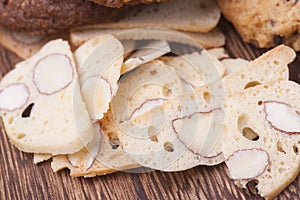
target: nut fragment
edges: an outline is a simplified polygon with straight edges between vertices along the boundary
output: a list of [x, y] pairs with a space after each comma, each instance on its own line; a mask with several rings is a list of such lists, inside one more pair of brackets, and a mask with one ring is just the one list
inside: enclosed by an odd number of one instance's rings
[[95, 135], [93, 139], [85, 148], [78, 152], [73, 154], [70, 154], [67, 156], [69, 161], [74, 167], [78, 167], [84, 170], [85, 171], [89, 169], [91, 167], [100, 151], [101, 147], [101, 142], [102, 136], [99, 125], [98, 124], [94, 124], [94, 126], [95, 130], [100, 130], [96, 132], [95, 133]]
[[33, 73], [33, 81], [37, 89], [41, 94], [45, 94], [50, 95], [58, 92], [64, 89], [65, 88], [72, 82], [74, 75], [73, 69], [70, 58], [66, 55], [60, 54], [50, 54], [40, 59], [36, 64]]
[[134, 110], [132, 114], [131, 114], [129, 119], [134, 119], [143, 114], [144, 113], [145, 113], [156, 107], [160, 106], [161, 105], [165, 102], [167, 101], [167, 99], [159, 98], [155, 99], [149, 99], [146, 101], [144, 103]]
[[294, 133], [300, 134], [300, 117], [298, 113], [289, 105], [288, 104], [274, 101], [268, 101], [264, 102], [264, 110], [266, 115], [266, 119], [272, 127], [276, 129], [277, 130], [284, 132], [288, 134], [296, 134]]
[[269, 156], [267, 152], [261, 149], [243, 149], [237, 151], [230, 155], [226, 162], [226, 164], [229, 170], [231, 178], [233, 179], [240, 180], [246, 180], [253, 179], [261, 175], [266, 169], [269, 165]]
[[30, 95], [29, 91], [26, 85], [24, 84], [18, 83], [7, 86], [0, 91], [0, 109], [3, 110], [7, 110], [12, 111], [16, 109], [20, 108], [27, 103], [28, 99]]
[[104, 113], [108, 110], [109, 106], [109, 102], [111, 101], [112, 95], [111, 87], [109, 83], [109, 82], [102, 78], [101, 77], [93, 76], [84, 81], [81, 87], [83, 98], [86, 104], [91, 118], [95, 120], [98, 119], [102, 119]]
[[124, 63], [122, 67], [121, 73], [123, 74], [133, 69], [142, 64], [144, 64], [156, 59], [171, 51], [169, 44], [166, 41], [162, 40], [158, 40], [160, 41], [156, 41], [152, 42], [138, 50], [129, 57]]
[[216, 115], [218, 115], [219, 110], [213, 110], [206, 112], [200, 112], [192, 114], [192, 115], [181, 118], [174, 119], [172, 122], [173, 129], [176, 134], [181, 142], [191, 151], [196, 154], [206, 157], [214, 157], [220, 154], [221, 150], [217, 144], [219, 137], [220, 130], [217, 129], [218, 125]]

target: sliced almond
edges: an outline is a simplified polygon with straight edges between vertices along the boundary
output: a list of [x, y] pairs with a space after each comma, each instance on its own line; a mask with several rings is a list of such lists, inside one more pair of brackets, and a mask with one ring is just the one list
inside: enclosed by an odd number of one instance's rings
[[73, 69], [70, 58], [68, 56], [61, 54], [50, 54], [40, 59], [36, 64], [33, 73], [33, 82], [34, 82], [37, 89], [41, 94], [45, 94], [50, 95], [58, 92], [64, 89], [65, 88], [72, 82], [74, 75]]
[[18, 84], [13, 84], [8, 86], [4, 88], [0, 91], [0, 109], [12, 111], [16, 109], [20, 108], [26, 104], [29, 98], [30, 94], [28, 89], [26, 85], [25, 84], [17, 83]]
[[208, 112], [200, 112], [192, 114], [192, 115], [181, 118], [174, 119], [172, 122], [173, 129], [176, 134], [181, 142], [191, 151], [196, 154], [201, 155], [205, 157], [213, 157], [219, 155], [221, 152], [220, 148], [216, 144], [218, 143], [219, 135], [221, 131], [218, 127], [217, 117], [219, 110], [213, 110]]
[[94, 163], [95, 159], [100, 151], [101, 147], [101, 143], [102, 135], [100, 129], [100, 127], [98, 124], [94, 124], [95, 129], [99, 130], [98, 132], [95, 132], [95, 135], [93, 139], [85, 148], [78, 152], [73, 154], [69, 154], [68, 157], [69, 162], [75, 167], [78, 167], [84, 170], [85, 171], [89, 169], [92, 165]]
[[157, 107], [161, 105], [167, 101], [167, 99], [157, 98], [159, 99], [150, 99], [144, 102], [144, 103], [134, 110], [134, 111], [131, 115], [129, 119], [134, 119], [147, 112], [151, 110], [156, 107]]
[[142, 64], [144, 64], [154, 60], [162, 56], [171, 51], [170, 47], [167, 41], [161, 40], [157, 40], [159, 41], [154, 41], [145, 46], [138, 50], [129, 57], [124, 63], [122, 67], [121, 72], [123, 74], [133, 69]]
[[109, 106], [109, 102], [111, 101], [112, 95], [112, 90], [110, 85], [109, 82], [102, 78], [101, 77], [93, 76], [84, 81], [81, 87], [81, 90], [83, 98], [87, 106], [90, 116], [93, 120], [100, 119], [102, 119], [104, 113], [108, 110]]
[[241, 180], [253, 179], [261, 175], [266, 169], [269, 165], [269, 156], [267, 152], [261, 149], [242, 149], [244, 150], [239, 150], [230, 155], [226, 162], [226, 166], [227, 165], [232, 179]]
[[288, 134], [295, 134], [295, 133], [299, 134], [300, 132], [300, 117], [298, 113], [289, 105], [288, 104], [274, 101], [268, 101], [264, 102], [264, 110], [266, 115], [266, 119], [272, 127], [279, 131], [284, 132]]

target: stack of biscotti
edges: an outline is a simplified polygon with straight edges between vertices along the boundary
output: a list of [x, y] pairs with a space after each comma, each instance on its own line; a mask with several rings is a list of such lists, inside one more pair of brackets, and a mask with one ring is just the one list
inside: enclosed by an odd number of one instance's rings
[[[0, 43], [22, 58], [26, 59], [34, 55], [44, 44], [53, 39], [62, 37], [66, 39], [70, 38], [73, 45], [77, 47], [86, 41], [98, 35], [109, 34], [118, 35], [117, 38], [121, 40], [153, 40], [159, 36], [161, 40], [165, 40], [175, 42], [188, 42], [193, 45], [197, 44], [207, 49], [209, 48], [220, 47], [225, 44], [225, 38], [222, 32], [216, 27], [219, 21], [221, 13], [219, 8], [214, 0], [193, 0], [185, 1], [176, 0], [169, 2], [150, 5], [143, 5], [131, 8], [126, 10], [127, 16], [115, 22], [102, 23], [91, 26], [86, 26], [74, 27], [70, 30], [66, 30], [62, 34], [61, 32], [54, 35], [31, 35], [30, 30], [18, 32], [0, 26]], [[174, 34], [164, 32], [169, 29], [174, 30]], [[127, 32], [131, 29], [135, 29], [139, 33]], [[90, 23], [81, 23], [81, 25], [86, 25]], [[44, 31], [48, 31], [44, 26]], [[60, 6], [59, 4], [52, 6]], [[192, 43], [190, 38], [193, 38]], [[70, 31], [70, 37], [68, 36]]]
[[[20, 63], [2, 79], [0, 86], [0, 112], [8, 137], [17, 148], [25, 152], [34, 153], [34, 162], [38, 163], [52, 158], [51, 167], [55, 172], [65, 168], [70, 169], [71, 176], [91, 177], [104, 174], [141, 167], [141, 166], [163, 171], [183, 171], [199, 165], [216, 165], [225, 161], [229, 168], [230, 174], [238, 186], [245, 187], [248, 182], [257, 182], [259, 194], [267, 198], [272, 198], [285, 188], [298, 175], [299, 165], [299, 108], [297, 98], [300, 85], [288, 81], [288, 65], [295, 57], [295, 52], [287, 46], [278, 46], [252, 61], [230, 58], [222, 48], [215, 48], [207, 51], [193, 43], [184, 36], [174, 34], [174, 31], [156, 30], [157, 34], [151, 36], [151, 40], [136, 39], [132, 30], [114, 36], [100, 34], [86, 41], [72, 52], [67, 42], [60, 39], [51, 41], [44, 46], [32, 57]], [[184, 52], [173, 52], [172, 43], [164, 39], [174, 37]], [[140, 29], [135, 33], [144, 33], [148, 38], [153, 32], [146, 34], [145, 29]], [[268, 181], [277, 183], [276, 187], [267, 185]], [[247, 167], [241, 167], [240, 162], [248, 163]], [[281, 118], [288, 118], [283, 124]], [[258, 158], [253, 165], [253, 157]], [[161, 41], [159, 32], [164, 36]], [[295, 163], [287, 167], [286, 163]]]

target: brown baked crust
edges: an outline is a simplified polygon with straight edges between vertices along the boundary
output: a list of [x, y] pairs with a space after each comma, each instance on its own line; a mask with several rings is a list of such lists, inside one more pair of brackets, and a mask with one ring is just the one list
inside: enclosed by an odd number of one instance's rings
[[115, 20], [124, 14], [125, 8], [120, 9], [108, 8], [86, 0], [0, 0], [0, 25], [15, 31], [28, 31], [36, 35], [50, 34], [60, 32], [73, 26], [85, 24], [91, 24]]
[[112, 7], [119, 8], [125, 5], [136, 5], [141, 3], [145, 4], [156, 3], [172, 1], [173, 0], [90, 0], [88, 1], [92, 1], [98, 4], [103, 5], [108, 7]]
[[250, 42], [259, 47], [271, 47], [283, 43], [287, 44], [295, 48], [295, 50], [300, 50], [299, 46], [293, 42], [299, 42], [300, 28], [300, 1], [296, 0], [249, 0], [245, 1], [239, 0], [218, 0], [218, 3], [225, 17], [230, 20], [246, 42]]

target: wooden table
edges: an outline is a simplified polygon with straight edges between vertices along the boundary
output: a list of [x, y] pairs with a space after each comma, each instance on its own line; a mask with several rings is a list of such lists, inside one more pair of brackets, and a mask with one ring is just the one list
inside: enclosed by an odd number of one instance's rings
[[[0, 136], [0, 200], [13, 199], [121, 199], [206, 199], [262, 199], [257, 195], [253, 195], [246, 189], [237, 188], [229, 178], [225, 164], [212, 167], [199, 166], [183, 172], [171, 173], [166, 173], [158, 171], [140, 174], [133, 174], [120, 172], [104, 176], [87, 179], [70, 177], [67, 170], [55, 174], [51, 170], [49, 161], [38, 165], [33, 165], [33, 154], [22, 153], [9, 143], [8, 137], [4, 134], [2, 129]], [[219, 26], [226, 36], [227, 40], [226, 48], [232, 57], [241, 57], [250, 60], [256, 58], [267, 50], [259, 49], [244, 43], [229, 23], [222, 19]], [[21, 59], [0, 46], [0, 67], [2, 75], [8, 72]], [[278, 199], [300, 199], [300, 175], [294, 182], [279, 195]], [[300, 82], [300, 54], [298, 54], [297, 59], [290, 67], [290, 74], [291, 80]]]

